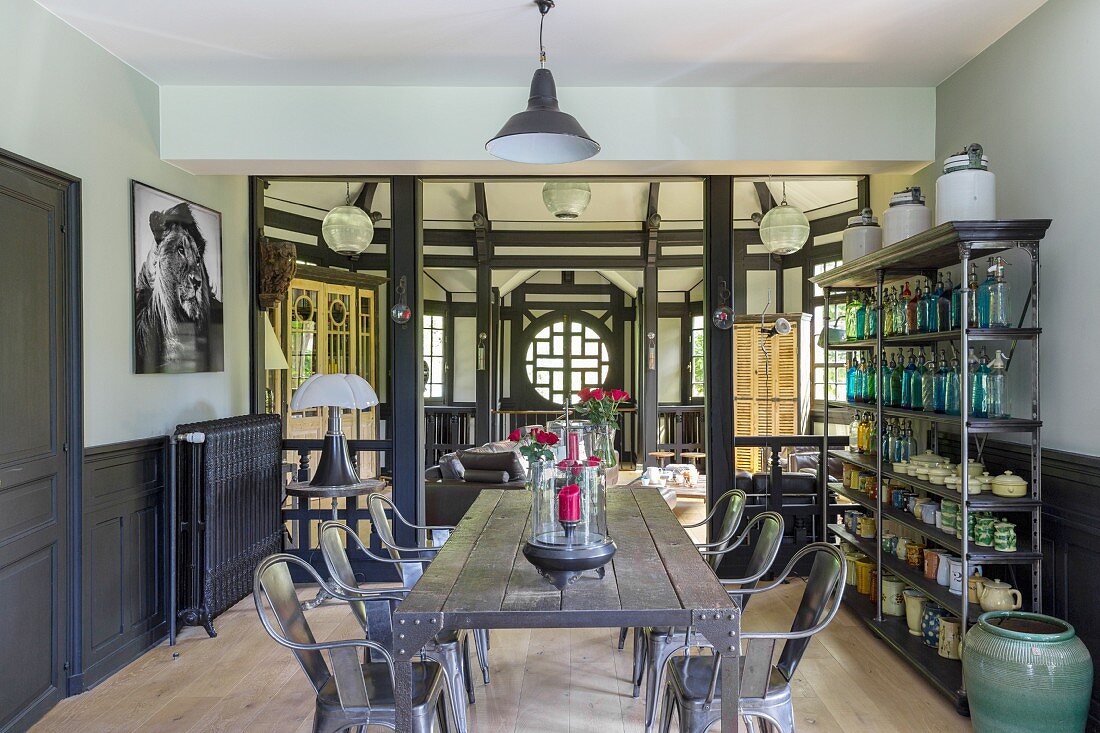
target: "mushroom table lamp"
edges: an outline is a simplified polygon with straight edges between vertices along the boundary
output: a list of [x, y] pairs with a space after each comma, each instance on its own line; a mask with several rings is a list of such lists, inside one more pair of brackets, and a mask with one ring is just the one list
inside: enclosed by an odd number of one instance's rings
[[340, 408], [366, 409], [377, 405], [379, 401], [375, 391], [367, 381], [358, 375], [340, 373], [336, 374], [314, 374], [299, 386], [293, 395], [290, 408], [295, 411], [317, 407], [328, 407], [329, 423], [317, 470], [310, 484], [319, 487], [337, 487], [358, 485], [360, 481], [350, 455], [346, 438], [341, 429]]

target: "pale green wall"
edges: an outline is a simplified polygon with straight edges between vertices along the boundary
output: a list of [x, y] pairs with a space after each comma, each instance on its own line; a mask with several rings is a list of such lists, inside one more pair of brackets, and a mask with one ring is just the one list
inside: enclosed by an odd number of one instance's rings
[[[196, 177], [160, 160], [158, 149], [159, 105], [158, 87], [30, 0], [0, 0], [0, 100], [0, 147], [82, 179], [85, 397], [85, 443], [89, 446], [167, 433], [180, 421], [224, 416], [248, 410], [247, 294], [247, 183], [242, 177]], [[225, 372], [195, 375], [134, 375], [132, 367], [132, 270], [130, 238], [130, 178], [161, 188], [222, 212], [225, 308]]]
[[[1043, 445], [1093, 455], [1100, 454], [1100, 426], [1096, 415], [1100, 400], [1095, 388], [1097, 363], [1100, 358], [1100, 328], [1094, 312], [1097, 284], [1096, 170], [1100, 167], [1100, 142], [1096, 121], [1100, 113], [1100, 47], [1095, 38], [1100, 25], [1100, 3], [1095, 0], [1051, 0], [941, 85], [937, 94], [937, 157], [941, 159], [971, 142], [983, 143], [997, 178], [997, 210], [1000, 217], [1054, 219], [1042, 249], [1042, 387]], [[1028, 390], [1026, 357], [1009, 369], [1017, 397]], [[1020, 277], [1029, 265], [1027, 257], [1014, 257], [1014, 291], [1018, 302], [1027, 290]], [[1027, 408], [1025, 399], [1015, 399], [1014, 409], [1021, 412]]]

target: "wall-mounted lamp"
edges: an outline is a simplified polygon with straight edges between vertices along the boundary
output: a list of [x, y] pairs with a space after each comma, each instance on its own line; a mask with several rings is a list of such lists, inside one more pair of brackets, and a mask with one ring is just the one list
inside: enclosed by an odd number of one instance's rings
[[715, 327], [721, 330], [728, 330], [732, 328], [734, 323], [734, 311], [728, 304], [732, 295], [729, 289], [727, 280], [720, 280], [718, 301], [722, 304], [712, 312], [712, 322]]
[[477, 370], [482, 371], [487, 370], [487, 349], [486, 345], [487, 339], [487, 334], [481, 331], [478, 335], [477, 358]]
[[781, 317], [775, 320], [770, 327], [761, 327], [761, 332], [768, 338], [778, 335], [782, 336], [790, 333], [792, 329], [790, 322], [786, 319]]
[[407, 324], [410, 320], [412, 316], [412, 312], [406, 301], [407, 282], [406, 276], [402, 275], [395, 291], [395, 302], [390, 312], [391, 318], [396, 324], [401, 325]]
[[656, 363], [657, 359], [656, 352], [656, 334], [653, 332], [648, 332], [647, 335], [648, 342], [647, 361], [647, 366], [648, 370], [653, 371], [656, 369]]

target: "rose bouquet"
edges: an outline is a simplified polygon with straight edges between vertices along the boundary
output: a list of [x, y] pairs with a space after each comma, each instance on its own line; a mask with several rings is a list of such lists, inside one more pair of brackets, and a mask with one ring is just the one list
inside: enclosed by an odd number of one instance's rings
[[534, 428], [525, 434], [517, 427], [509, 436], [509, 440], [518, 443], [517, 448], [531, 465], [540, 460], [551, 460], [555, 457], [552, 448], [560, 440], [556, 434]]
[[619, 389], [604, 390], [600, 388], [583, 388], [578, 392], [579, 402], [576, 406], [575, 411], [586, 418], [595, 426], [618, 426], [619, 407], [631, 397], [626, 391]]

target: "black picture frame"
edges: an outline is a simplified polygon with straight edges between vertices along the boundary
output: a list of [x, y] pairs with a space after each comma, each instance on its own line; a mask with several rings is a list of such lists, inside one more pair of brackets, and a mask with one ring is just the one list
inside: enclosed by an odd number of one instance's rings
[[224, 360], [222, 216], [221, 212], [136, 180], [131, 180], [131, 236], [133, 300], [133, 367], [136, 374], [173, 374], [224, 371]]

